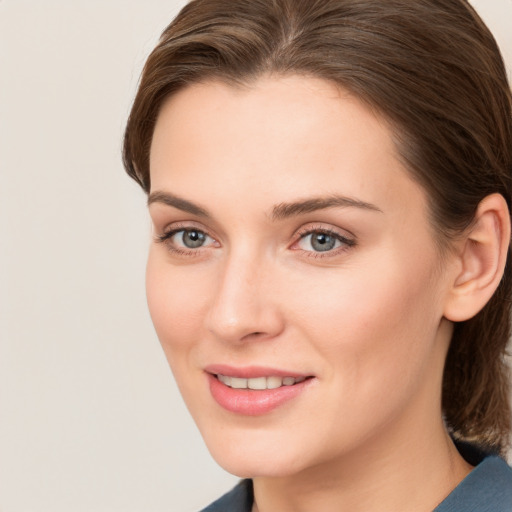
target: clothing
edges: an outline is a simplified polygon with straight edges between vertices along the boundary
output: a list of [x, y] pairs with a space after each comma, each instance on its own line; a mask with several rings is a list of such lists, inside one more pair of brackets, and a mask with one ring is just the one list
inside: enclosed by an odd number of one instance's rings
[[229, 492], [213, 503], [200, 512], [251, 512], [253, 501], [253, 491], [252, 480], [248, 479], [243, 480]]
[[[465, 448], [469, 454], [466, 458], [471, 464], [478, 464], [471, 472], [433, 512], [512, 512], [512, 470], [503, 459], [494, 455], [483, 456], [476, 460], [476, 451]], [[252, 481], [248, 479], [240, 482], [235, 488], [207, 507], [201, 512], [251, 512], [253, 501], [253, 492]]]

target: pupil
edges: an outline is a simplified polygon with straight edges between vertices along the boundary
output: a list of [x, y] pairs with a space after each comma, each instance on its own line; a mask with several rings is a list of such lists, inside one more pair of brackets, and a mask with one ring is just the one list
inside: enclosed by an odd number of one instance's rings
[[331, 250], [335, 245], [336, 240], [331, 236], [323, 233], [319, 233], [312, 237], [312, 246], [315, 250], [320, 252], [325, 251]]
[[205, 240], [205, 234], [199, 231], [186, 231], [183, 235], [183, 242], [186, 247], [191, 248], [196, 248], [202, 246]]

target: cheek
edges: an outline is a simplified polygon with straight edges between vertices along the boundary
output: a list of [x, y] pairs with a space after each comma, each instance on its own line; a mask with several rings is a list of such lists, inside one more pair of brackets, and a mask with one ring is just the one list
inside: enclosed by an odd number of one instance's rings
[[393, 380], [398, 376], [403, 378], [416, 372], [425, 363], [432, 348], [441, 316], [438, 295], [432, 285], [432, 266], [429, 262], [413, 265], [401, 259], [391, 258], [338, 273], [330, 272], [325, 281], [303, 282], [302, 288], [287, 299], [296, 302], [291, 308], [298, 313], [296, 320], [314, 341], [324, 360], [331, 362], [332, 379], [344, 379], [344, 386], [368, 388]]
[[343, 449], [356, 444], [376, 432], [395, 418], [420, 396], [438, 384], [436, 371], [443, 366], [436, 345], [440, 315], [429, 265], [421, 268], [407, 269], [404, 265], [388, 264], [379, 269], [358, 272], [355, 268], [334, 278], [332, 272], [323, 287], [321, 280], [306, 282], [289, 297], [290, 311], [301, 312], [294, 319], [294, 324], [302, 329], [297, 338], [308, 340], [309, 348], [314, 348], [313, 361], [319, 361], [325, 392], [319, 398], [318, 411], [311, 411], [309, 417], [317, 419], [324, 415], [326, 421], [312, 425], [323, 439], [336, 440]]
[[205, 312], [205, 278], [182, 267], [175, 267], [171, 265], [155, 250], [151, 248], [148, 260], [146, 272], [146, 293], [150, 314], [159, 339], [170, 362], [173, 355], [188, 349], [198, 330]]

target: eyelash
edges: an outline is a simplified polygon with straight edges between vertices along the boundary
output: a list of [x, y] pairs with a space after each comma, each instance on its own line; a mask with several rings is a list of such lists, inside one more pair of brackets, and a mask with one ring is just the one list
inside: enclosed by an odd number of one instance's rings
[[[313, 227], [309, 226], [297, 232], [298, 239], [291, 245], [290, 249], [302, 252], [305, 257], [309, 257], [317, 259], [333, 257], [355, 246], [357, 242], [354, 238], [349, 238], [333, 230], [327, 229], [323, 227]], [[155, 237], [157, 243], [161, 243], [165, 244], [170, 252], [180, 256], [189, 256], [196, 257], [200, 255], [205, 247], [200, 246], [196, 249], [185, 249], [172, 244], [170, 241], [172, 237], [181, 232], [190, 232], [195, 231], [204, 235], [215, 241], [216, 240], [205, 232], [205, 231], [190, 225], [177, 226], [162, 234]], [[333, 238], [343, 245], [331, 250], [326, 250], [324, 254], [320, 251], [310, 251], [299, 248], [293, 248], [307, 237], [314, 234], [322, 234]]]
[[341, 243], [341, 246], [324, 252], [318, 251], [308, 251], [300, 248], [294, 249], [302, 252], [307, 257], [318, 259], [335, 257], [353, 247], [356, 246], [356, 242], [355, 238], [350, 238], [339, 233], [339, 232], [319, 226], [308, 226], [298, 231], [298, 240], [292, 244], [292, 248], [297, 245], [308, 236], [315, 234], [319, 234], [326, 235], [333, 238]]
[[183, 225], [181, 226], [176, 226], [160, 235], [155, 236], [156, 242], [165, 244], [167, 248], [170, 252], [175, 254], [179, 256], [190, 256], [194, 257], [199, 256], [202, 252], [203, 246], [196, 249], [189, 249], [178, 247], [172, 244], [171, 240], [173, 236], [181, 232], [190, 232], [195, 231], [215, 240], [207, 234], [204, 230], [188, 225]]

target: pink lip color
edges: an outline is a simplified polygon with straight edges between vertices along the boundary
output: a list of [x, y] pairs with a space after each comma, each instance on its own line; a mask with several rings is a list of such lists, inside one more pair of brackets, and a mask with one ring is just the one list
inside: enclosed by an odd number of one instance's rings
[[285, 377], [287, 376], [297, 378], [310, 376], [310, 374], [300, 373], [268, 367], [256, 366], [252, 366], [236, 368], [228, 365], [216, 364], [207, 366], [204, 370], [208, 373], [217, 375], [218, 374], [234, 377], [247, 378], [255, 378], [264, 376], [267, 377], [272, 376]]
[[[233, 389], [219, 381], [209, 370], [207, 375], [209, 380], [210, 392], [217, 403], [226, 410], [231, 412], [249, 416], [256, 416], [265, 414], [270, 412], [301, 394], [311, 383], [312, 379], [306, 379], [305, 381], [289, 386], [284, 386], [274, 389], [261, 390], [239, 389]], [[243, 371], [231, 369], [232, 371], [227, 371], [225, 366], [224, 371], [215, 373], [246, 378], [262, 376], [288, 376], [301, 377], [301, 375], [287, 373], [266, 369], [247, 368]]]

